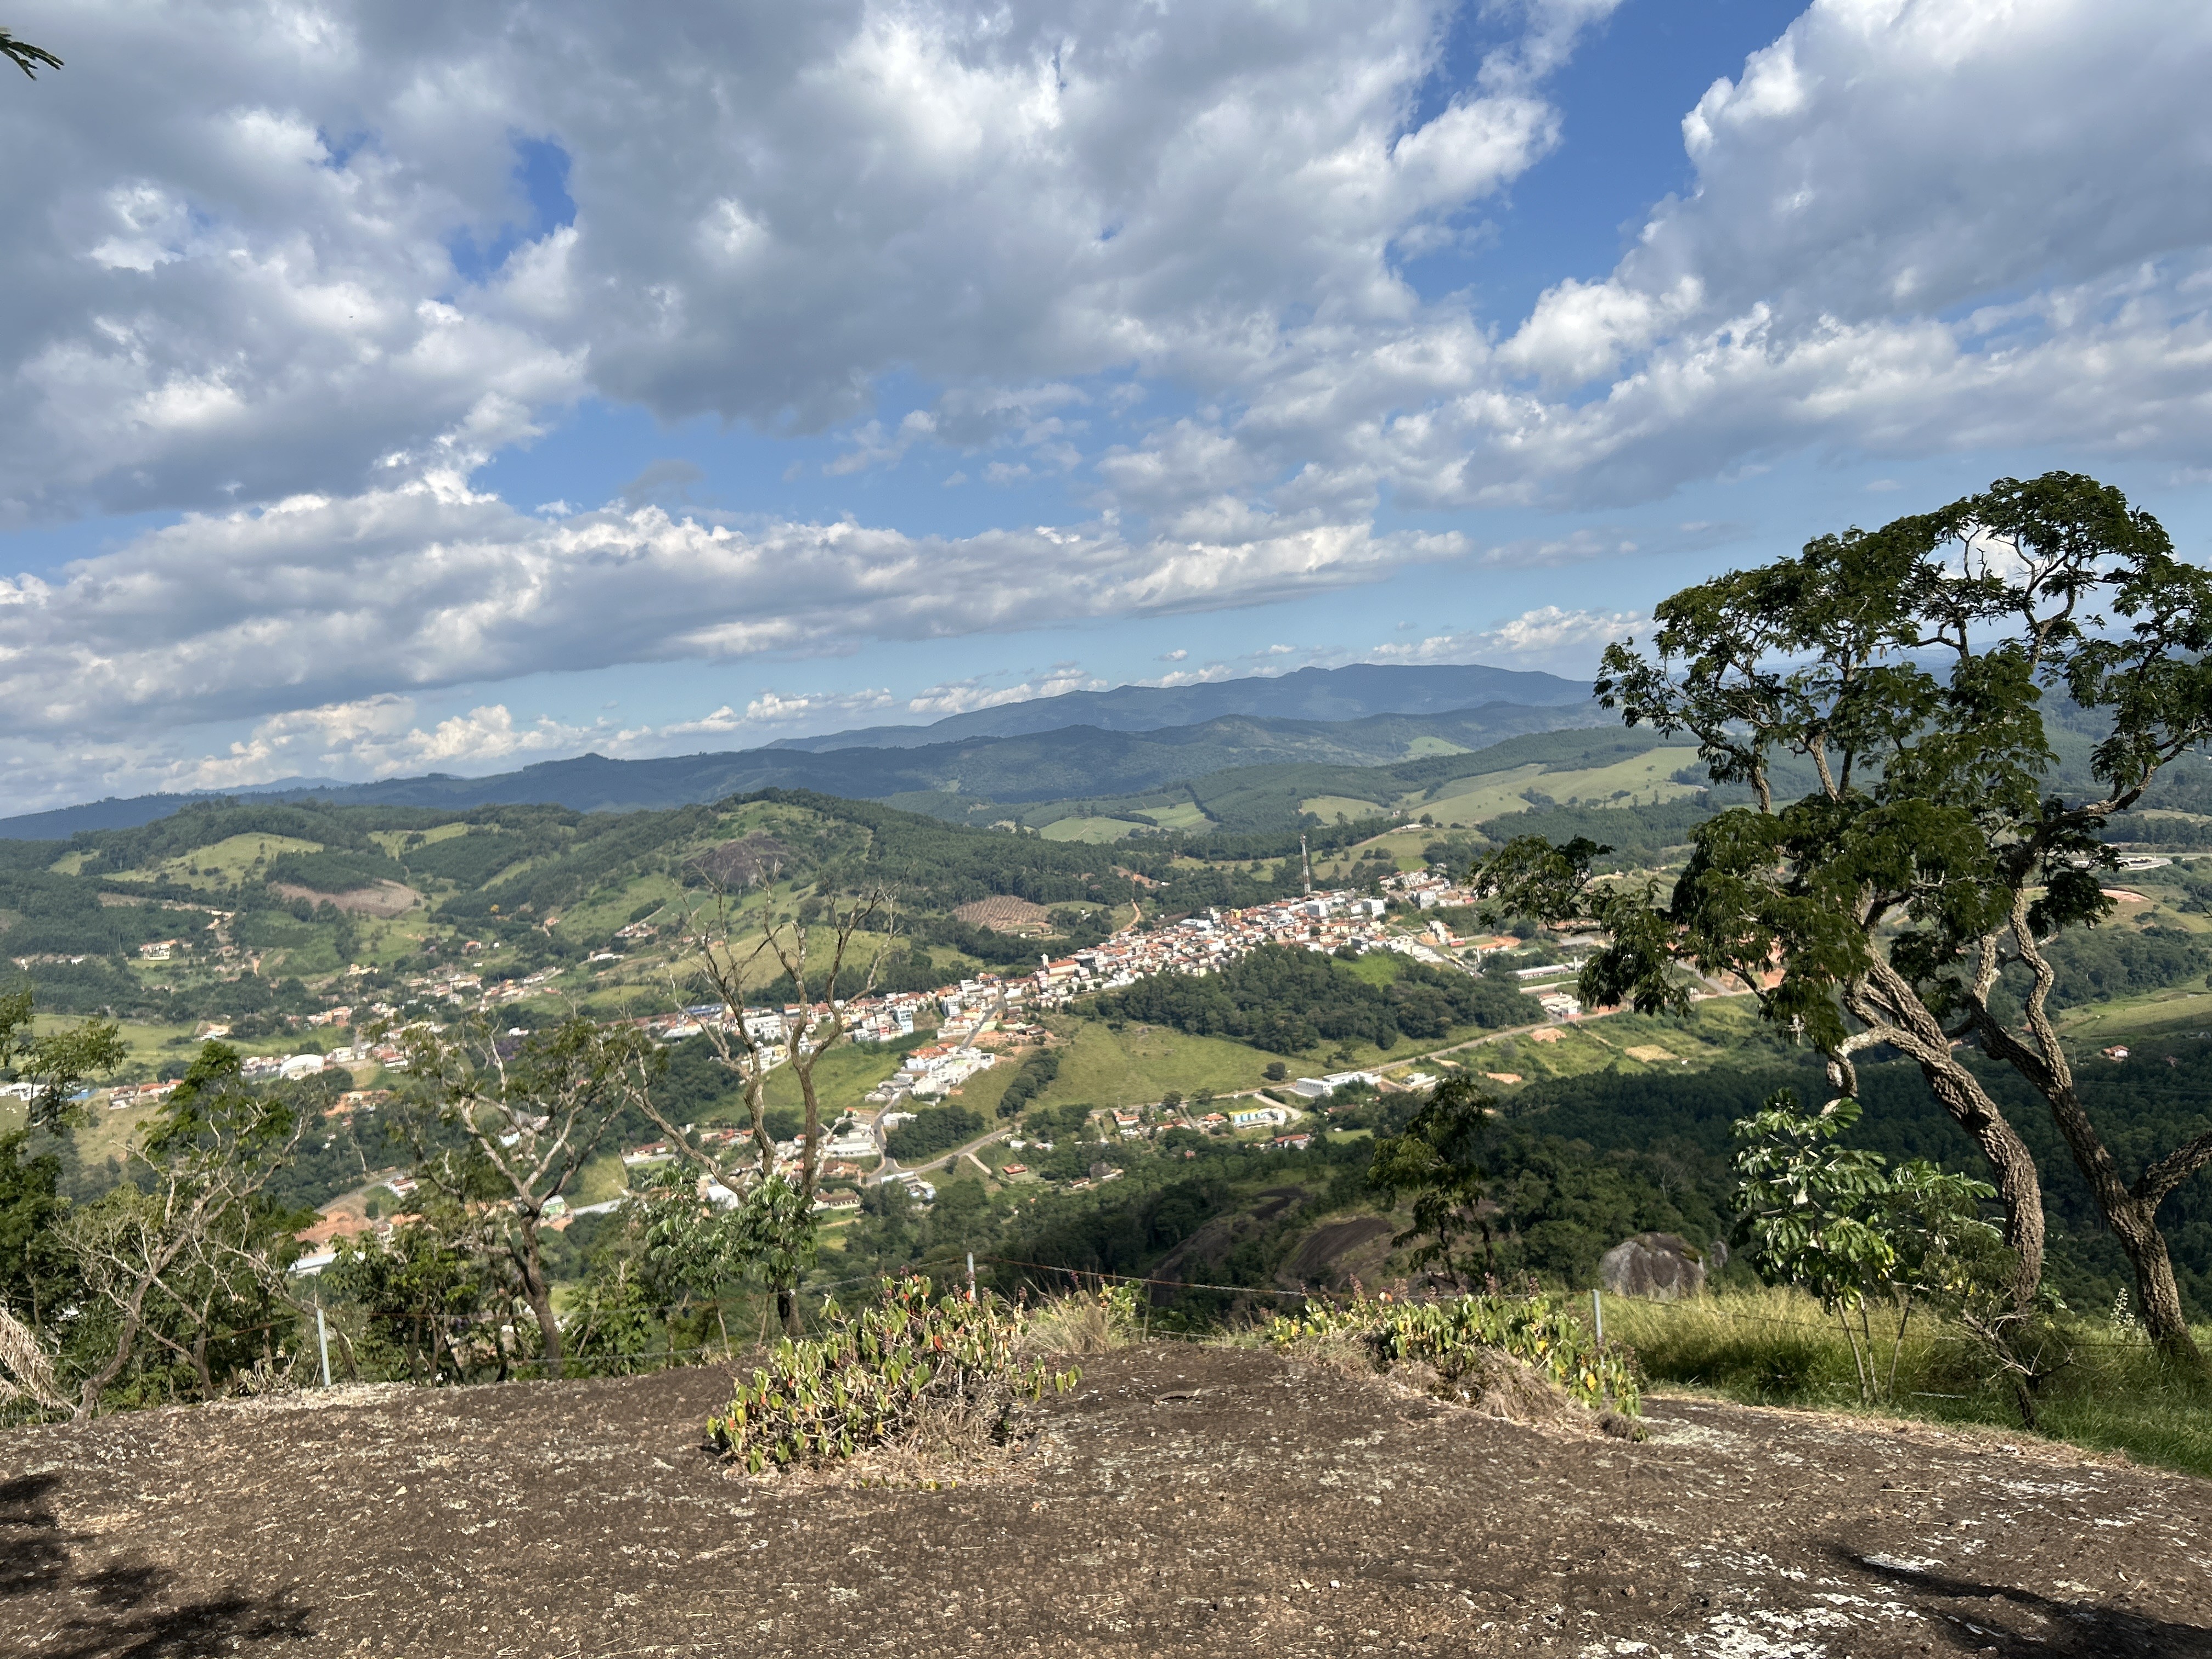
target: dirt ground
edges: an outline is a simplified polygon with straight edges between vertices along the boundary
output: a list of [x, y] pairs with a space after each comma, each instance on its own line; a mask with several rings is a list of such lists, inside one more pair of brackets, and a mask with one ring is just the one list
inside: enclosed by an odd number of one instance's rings
[[2052, 1449], [1673, 1399], [1653, 1403], [1649, 1442], [1558, 1438], [1257, 1353], [1160, 1344], [1089, 1360], [1080, 1388], [1039, 1411], [1034, 1454], [994, 1483], [943, 1491], [778, 1487], [727, 1476], [701, 1449], [701, 1423], [724, 1389], [715, 1371], [437, 1392], [384, 1389], [147, 1414], [0, 1434], [0, 1651], [23, 1656], [512, 1655], [556, 1659], [647, 1655], [1465, 1655], [1513, 1652], [1756, 1659], [1932, 1654], [2212, 1656], [2212, 1486]]

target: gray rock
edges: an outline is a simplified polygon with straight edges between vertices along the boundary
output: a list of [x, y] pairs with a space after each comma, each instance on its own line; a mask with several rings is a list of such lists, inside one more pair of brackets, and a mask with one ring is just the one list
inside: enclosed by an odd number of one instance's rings
[[1706, 1273], [1703, 1253], [1676, 1235], [1647, 1231], [1617, 1245], [1601, 1258], [1599, 1269], [1601, 1286], [1609, 1293], [1670, 1301], [1698, 1295], [1704, 1289]]

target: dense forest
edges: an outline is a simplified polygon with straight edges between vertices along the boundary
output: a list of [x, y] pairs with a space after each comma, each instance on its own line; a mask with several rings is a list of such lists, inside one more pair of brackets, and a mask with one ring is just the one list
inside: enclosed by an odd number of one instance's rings
[[1358, 1040], [1388, 1049], [1404, 1036], [1431, 1040], [1463, 1025], [1495, 1029], [1528, 1022], [1540, 1011], [1508, 981], [1403, 962], [1389, 984], [1378, 984], [1352, 971], [1347, 961], [1295, 947], [1269, 945], [1203, 978], [1177, 974], [1154, 975], [1095, 999], [1096, 1012], [1103, 1018], [1159, 1024], [1196, 1036], [1230, 1036], [1277, 1053], [1296, 1054], [1328, 1041]]

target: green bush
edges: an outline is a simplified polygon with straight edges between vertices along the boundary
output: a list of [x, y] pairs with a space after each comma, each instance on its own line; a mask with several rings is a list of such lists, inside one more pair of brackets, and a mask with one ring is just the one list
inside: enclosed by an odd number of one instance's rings
[[1503, 1353], [1547, 1376], [1577, 1402], [1596, 1409], [1609, 1403], [1625, 1415], [1640, 1411], [1641, 1386], [1632, 1356], [1615, 1346], [1600, 1346], [1586, 1326], [1551, 1297], [1471, 1296], [1427, 1304], [1359, 1298], [1347, 1308], [1311, 1304], [1301, 1314], [1276, 1316], [1266, 1334], [1279, 1350], [1312, 1338], [1349, 1337], [1364, 1346], [1379, 1370], [1401, 1364], [1428, 1364], [1447, 1384], [1455, 1382], [1489, 1352]]
[[822, 1336], [780, 1342], [763, 1365], [739, 1381], [728, 1411], [708, 1420], [711, 1442], [722, 1455], [757, 1474], [769, 1467], [840, 1460], [897, 1440], [933, 1412], [988, 1430], [994, 1440], [1004, 1442], [1017, 1403], [1041, 1399], [1048, 1387], [1063, 1391], [1075, 1385], [1079, 1371], [1050, 1372], [1042, 1362], [1024, 1359], [1021, 1340], [1027, 1316], [1021, 1310], [988, 1295], [974, 1301], [951, 1293], [932, 1301], [930, 1280], [919, 1275], [884, 1282], [878, 1302], [854, 1316], [832, 1306]]

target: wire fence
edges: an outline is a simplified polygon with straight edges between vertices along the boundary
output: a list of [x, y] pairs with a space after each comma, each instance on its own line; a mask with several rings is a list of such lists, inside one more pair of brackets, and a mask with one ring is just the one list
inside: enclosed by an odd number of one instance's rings
[[[460, 1310], [435, 1307], [368, 1310], [368, 1319], [386, 1334], [385, 1345], [410, 1331], [430, 1333], [432, 1354], [440, 1343], [455, 1358], [454, 1375], [433, 1375], [435, 1386], [466, 1380], [469, 1370], [502, 1376], [623, 1375], [720, 1361], [734, 1363], [769, 1345], [778, 1294], [772, 1287], [742, 1296], [688, 1300], [659, 1312], [665, 1326], [676, 1319], [725, 1321], [732, 1313], [758, 1316], [752, 1342], [735, 1339], [617, 1351], [592, 1344], [588, 1328], [567, 1333], [559, 1358], [525, 1351], [529, 1336], [519, 1309]], [[1358, 1288], [1295, 1287], [1187, 1279], [976, 1254], [968, 1259], [969, 1285], [981, 1290], [971, 1275], [979, 1266], [1042, 1276], [1034, 1287], [1043, 1296], [1079, 1294], [1109, 1285], [1177, 1293], [1192, 1291], [1300, 1304], [1355, 1303], [1364, 1292]], [[1692, 1318], [1771, 1330], [1797, 1330], [1832, 1340], [1844, 1334], [1835, 1315], [1810, 1318], [1741, 1306], [1725, 1294], [1674, 1300], [1613, 1297], [1634, 1310], [1635, 1321]], [[805, 1283], [793, 1288], [801, 1327], [830, 1293], [919, 1273], [940, 1277], [959, 1289], [963, 1264], [933, 1261]], [[2061, 1330], [2057, 1340], [2068, 1352], [2152, 1354], [2156, 1350], [2146, 1334], [2092, 1336], [2077, 1325]], [[312, 1303], [283, 1317], [240, 1326], [213, 1340], [224, 1347], [250, 1337], [298, 1334], [301, 1322], [325, 1311]], [[1590, 1297], [1587, 1316], [1603, 1336], [1602, 1291], [1546, 1291], [1533, 1282], [1530, 1291], [1491, 1291], [1484, 1294], [1521, 1299]], [[1222, 1334], [1223, 1326], [1181, 1328], [1152, 1325], [1149, 1296], [1145, 1334], [1150, 1340], [1207, 1340]], [[1922, 1339], [1972, 1346], [1976, 1339], [1920, 1310]], [[349, 1381], [362, 1381], [353, 1332], [336, 1331]], [[1446, 1301], [1455, 1293], [1390, 1291], [1399, 1300]], [[1895, 1335], [1886, 1309], [1875, 1334], [1886, 1344]], [[462, 1364], [457, 1351], [465, 1344], [475, 1351], [472, 1363]], [[1917, 1392], [1916, 1398], [1970, 1398]], [[310, 1355], [305, 1342], [295, 1367]], [[416, 1381], [408, 1376], [378, 1380]]]

